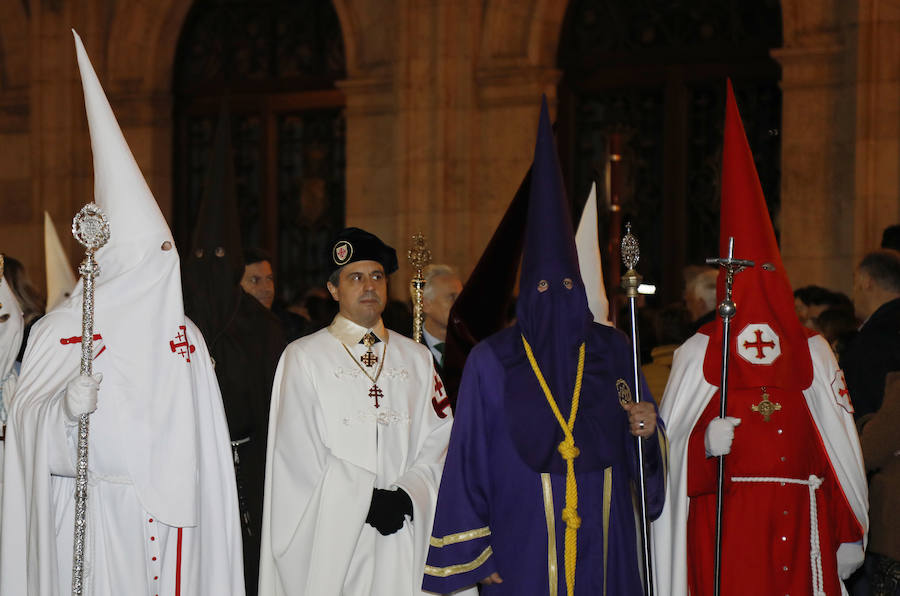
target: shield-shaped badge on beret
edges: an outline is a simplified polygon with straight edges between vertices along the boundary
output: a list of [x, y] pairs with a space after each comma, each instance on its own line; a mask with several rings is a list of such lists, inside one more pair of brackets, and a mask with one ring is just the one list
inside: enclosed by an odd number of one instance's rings
[[347, 263], [351, 257], [353, 252], [353, 247], [349, 242], [342, 240], [335, 244], [333, 251], [333, 259], [336, 264], [341, 266]]

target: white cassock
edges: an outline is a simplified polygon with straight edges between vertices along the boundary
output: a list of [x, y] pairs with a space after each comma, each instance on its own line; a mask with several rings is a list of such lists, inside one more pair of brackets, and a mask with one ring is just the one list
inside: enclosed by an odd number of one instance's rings
[[[285, 351], [276, 371], [271, 408], [259, 588], [260, 596], [399, 596], [420, 594], [437, 493], [451, 429], [452, 413], [428, 348], [383, 327], [382, 323], [372, 330], [381, 341], [372, 348], [380, 362], [365, 370], [372, 376], [384, 364], [376, 385], [384, 391], [377, 409], [369, 393], [373, 383], [363, 372], [360, 358], [367, 350], [359, 341], [368, 330], [338, 315], [330, 327], [291, 343]], [[413, 502], [414, 515], [398, 532], [385, 537], [365, 522], [374, 488], [389, 489], [401, 487]]]
[[[188, 320], [187, 338], [196, 351], [192, 353], [191, 384], [180, 397], [194, 404], [193, 441], [196, 445], [196, 489], [199, 502], [197, 523], [186, 527], [169, 526], [145, 506], [131, 469], [147, 448], [126, 438], [139, 430], [128, 424], [128, 414], [120, 403], [129, 400], [127, 392], [117, 391], [115, 364], [102, 342], [95, 342], [94, 370], [104, 372], [96, 411], [91, 415], [84, 592], [93, 596], [228, 595], [243, 594], [240, 534], [224, 409], [205, 343], [197, 328]], [[78, 343], [62, 344], [57, 323], [69, 313], [54, 311], [33, 327], [8, 425], [2, 535], [0, 539], [0, 594], [55, 596], [71, 593], [72, 548], [77, 425], [69, 424], [62, 409], [66, 377], [52, 371], [78, 371], [81, 349]]]
[[[671, 596], [688, 596], [687, 554], [691, 546], [687, 544], [687, 523], [690, 500], [687, 495], [688, 445], [692, 430], [718, 389], [704, 379], [703, 363], [710, 337], [698, 333], [686, 341], [675, 353], [673, 365], [660, 410], [660, 416], [665, 421], [670, 442], [669, 492], [662, 514], [652, 525], [651, 539], [656, 593]], [[827, 343], [819, 334], [808, 339], [813, 369], [813, 382], [802, 394], [844, 495], [864, 532], [868, 526], [867, 488], [859, 442], [852, 416], [848, 412], [849, 402], [841, 402], [841, 395], [832, 382], [843, 376]]]

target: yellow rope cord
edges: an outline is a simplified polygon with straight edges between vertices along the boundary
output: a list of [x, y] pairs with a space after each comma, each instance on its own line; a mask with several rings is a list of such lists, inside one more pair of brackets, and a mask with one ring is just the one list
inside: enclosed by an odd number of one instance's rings
[[574, 595], [575, 570], [577, 547], [577, 533], [581, 520], [577, 513], [578, 497], [574, 466], [574, 460], [581, 453], [576, 446], [572, 432], [578, 408], [583, 376], [585, 356], [585, 343], [581, 344], [579, 351], [579, 360], [573, 393], [571, 409], [568, 421], [564, 419], [541, 372], [528, 342], [522, 334], [522, 340], [526, 354], [536, 377], [555, 416], [563, 431], [565, 438], [557, 447], [567, 465], [565, 506], [562, 512], [562, 520], [566, 523], [564, 556], [565, 576], [568, 596]]

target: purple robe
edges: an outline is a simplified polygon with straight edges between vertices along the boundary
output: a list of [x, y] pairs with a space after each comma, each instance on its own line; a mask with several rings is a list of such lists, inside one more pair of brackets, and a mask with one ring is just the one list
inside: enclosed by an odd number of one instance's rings
[[[555, 533], [556, 594], [566, 595], [564, 558], [566, 525], [561, 518], [566, 486], [565, 463], [555, 448], [564, 436], [540, 390], [521, 344], [519, 325], [497, 333], [474, 348], [467, 361], [460, 390], [457, 411], [439, 493], [423, 589], [443, 594], [471, 585], [497, 571], [504, 582], [483, 587], [482, 595], [550, 594], [550, 547], [545, 482], [552, 493], [552, 517]], [[581, 455], [574, 460], [581, 525], [577, 535], [575, 593], [594, 596], [642, 594], [632, 489], [637, 483], [636, 439], [630, 434], [627, 417], [618, 400], [617, 380], [624, 380], [633, 394], [631, 353], [627, 338], [615, 329], [593, 323], [585, 334], [586, 352], [583, 386], [573, 434]], [[665, 498], [666, 439], [661, 422], [656, 435], [644, 441], [644, 461], [649, 516], [657, 518]], [[568, 417], [575, 374], [573, 369], [564, 393], [553, 392], [563, 416]], [[642, 396], [651, 395], [644, 382]], [[604, 524], [605, 501], [609, 514]]]

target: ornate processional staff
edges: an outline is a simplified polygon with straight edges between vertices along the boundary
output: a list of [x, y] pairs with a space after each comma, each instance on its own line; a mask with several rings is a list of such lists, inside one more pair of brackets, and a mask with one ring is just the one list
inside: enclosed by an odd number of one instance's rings
[[[89, 203], [83, 207], [73, 219], [72, 228], [73, 236], [86, 248], [86, 255], [78, 270], [83, 280], [81, 355], [80, 375], [92, 375], [93, 354], [94, 281], [100, 270], [94, 256], [96, 251], [108, 242], [110, 233], [107, 218], [100, 208], [94, 203]], [[81, 595], [83, 590], [84, 551], [85, 545], [88, 456], [89, 413], [80, 414], [78, 429], [77, 457], [75, 491], [75, 522], [73, 547], [72, 596]]]
[[[717, 310], [723, 322], [722, 367], [720, 389], [720, 418], [726, 418], [728, 369], [730, 348], [730, 323], [736, 312], [736, 306], [732, 299], [734, 275], [748, 267], [754, 267], [754, 261], [734, 259], [734, 237], [729, 237], [728, 258], [709, 258], [705, 260], [707, 264], [717, 265], [726, 271], [725, 298], [719, 304]], [[719, 596], [721, 580], [721, 552], [724, 464], [725, 455], [720, 455], [718, 461], [715, 561], [715, 570], [714, 577], [715, 585], [714, 592], [715, 596]]]
[[[632, 348], [634, 403], [641, 403], [641, 369], [637, 315], [637, 304], [638, 290], [642, 277], [634, 269], [640, 257], [638, 240], [631, 233], [631, 225], [629, 222], [626, 226], [626, 233], [621, 242], [621, 256], [627, 272], [620, 279], [629, 303]], [[636, 436], [639, 477], [639, 519], [641, 526], [641, 537], [642, 541], [644, 592], [645, 596], [653, 596], [652, 568], [650, 554], [649, 536], [650, 528], [647, 512], [643, 449], [643, 443], [640, 436]]]
[[423, 269], [432, 261], [432, 256], [422, 233], [417, 233], [412, 237], [413, 245], [408, 252], [408, 260], [416, 272], [411, 281], [410, 288], [414, 309], [413, 332], [413, 340], [424, 343], [422, 331], [424, 322], [423, 305], [423, 297], [425, 282], [423, 275]]

